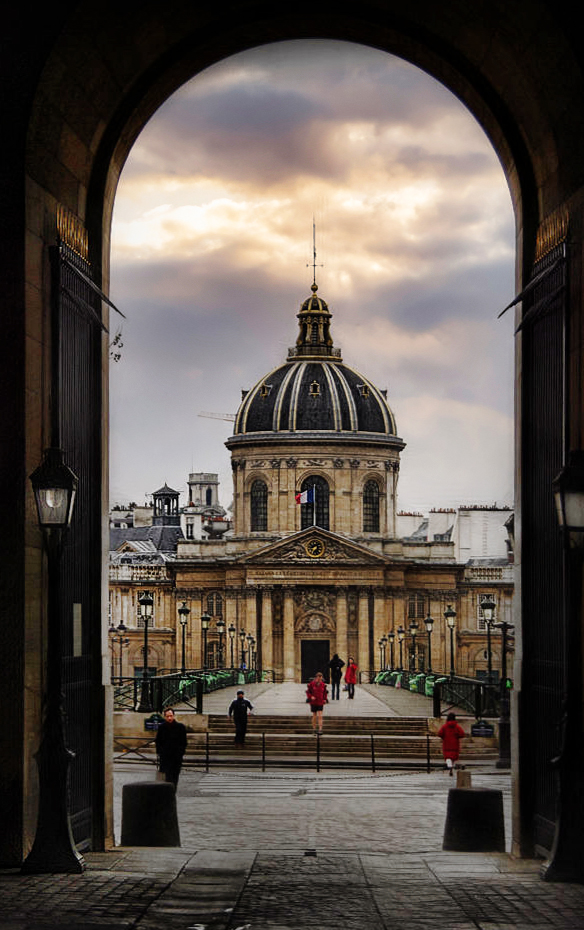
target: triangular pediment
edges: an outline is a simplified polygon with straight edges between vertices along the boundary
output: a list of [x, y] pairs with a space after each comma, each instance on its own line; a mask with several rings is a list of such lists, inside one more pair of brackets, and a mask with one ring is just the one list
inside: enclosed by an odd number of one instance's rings
[[332, 564], [344, 564], [351, 563], [383, 565], [387, 564], [387, 558], [347, 538], [318, 527], [312, 527], [293, 534], [278, 542], [267, 546], [241, 558], [239, 561], [248, 564], [284, 563], [289, 564], [300, 563], [305, 565]]

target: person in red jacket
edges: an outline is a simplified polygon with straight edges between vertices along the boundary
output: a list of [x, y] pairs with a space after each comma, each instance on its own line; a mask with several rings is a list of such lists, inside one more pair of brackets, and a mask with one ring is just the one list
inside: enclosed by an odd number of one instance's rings
[[355, 686], [357, 679], [357, 666], [353, 657], [349, 657], [345, 674], [345, 681], [347, 685], [348, 696], [349, 700], [354, 698], [355, 690]]
[[323, 678], [322, 672], [318, 671], [314, 679], [310, 681], [306, 689], [307, 701], [310, 705], [312, 714], [312, 725], [314, 733], [322, 733], [323, 721], [323, 707], [328, 701], [328, 693], [327, 686]]
[[454, 713], [450, 712], [447, 716], [447, 720], [438, 731], [438, 735], [442, 741], [442, 750], [446, 766], [449, 771], [450, 776], [452, 776], [455, 764], [459, 757], [460, 745], [460, 741], [465, 735], [464, 731], [456, 721], [456, 717]]

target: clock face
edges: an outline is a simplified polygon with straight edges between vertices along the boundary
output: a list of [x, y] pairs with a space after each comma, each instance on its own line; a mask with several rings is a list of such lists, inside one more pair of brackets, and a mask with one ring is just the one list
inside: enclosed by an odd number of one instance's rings
[[322, 557], [325, 551], [325, 546], [322, 540], [315, 538], [311, 538], [305, 545], [305, 550], [308, 556], [312, 558], [318, 558]]

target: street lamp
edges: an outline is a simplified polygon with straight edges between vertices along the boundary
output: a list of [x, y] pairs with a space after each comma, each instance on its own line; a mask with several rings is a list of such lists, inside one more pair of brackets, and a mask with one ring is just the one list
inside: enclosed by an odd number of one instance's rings
[[496, 764], [496, 768], [510, 768], [511, 764], [510, 737], [510, 698], [507, 679], [507, 662], [508, 636], [509, 632], [514, 630], [513, 626], [502, 620], [498, 625], [501, 630], [502, 639], [500, 697], [499, 740], [499, 758]]
[[387, 634], [387, 636], [390, 646], [390, 666], [392, 672], [394, 669], [394, 649], [395, 633], [392, 631]]
[[241, 646], [241, 668], [243, 672], [245, 665], [245, 647], [246, 631], [242, 628], [239, 633], [240, 640]]
[[487, 676], [489, 685], [492, 680], [492, 655], [491, 632], [491, 626], [494, 620], [494, 615], [496, 607], [496, 603], [488, 594], [485, 599], [480, 604], [484, 620], [487, 626], [487, 652], [488, 672]]
[[254, 657], [253, 648], [255, 644], [255, 638], [251, 634], [247, 636], [248, 648], [248, 667], [250, 671], [254, 671]]
[[201, 626], [203, 634], [203, 670], [207, 672], [207, 635], [211, 618], [206, 612], [201, 615]]
[[61, 617], [60, 563], [65, 535], [70, 524], [78, 482], [77, 476], [64, 464], [62, 449], [50, 448], [45, 453], [44, 461], [30, 476], [37, 508], [38, 521], [42, 531], [48, 564], [47, 641], [45, 709], [40, 746], [36, 755], [39, 779], [39, 801], [36, 832], [33, 845], [22, 866], [21, 872], [28, 874], [61, 873], [81, 873], [86, 865], [74, 845], [68, 809], [68, 770], [73, 753], [66, 747], [62, 720]]
[[406, 634], [404, 629], [399, 625], [397, 632], [398, 639], [399, 645], [399, 657], [400, 655], [399, 664], [399, 671], [403, 671], [403, 642], [405, 638]]
[[225, 632], [225, 628], [226, 624], [224, 618], [219, 618], [216, 623], [217, 628], [219, 636], [219, 668], [224, 668], [223, 649], [223, 637]]
[[451, 677], [454, 677], [455, 673], [454, 656], [454, 631], [456, 624], [456, 612], [453, 610], [451, 605], [448, 605], [444, 615], [445, 619], [450, 631], [450, 650], [451, 654], [450, 673]]
[[387, 636], [383, 635], [380, 640], [379, 643], [382, 651], [381, 656], [381, 661], [382, 665], [381, 666], [382, 670], [386, 670], [386, 656]]
[[148, 664], [148, 629], [150, 618], [152, 617], [154, 600], [152, 594], [146, 591], [139, 596], [138, 601], [140, 608], [140, 614], [144, 622], [143, 667], [143, 672], [141, 690], [141, 696], [137, 711], [145, 713], [151, 713], [153, 708], [151, 703]]
[[416, 637], [418, 630], [418, 625], [416, 621], [412, 620], [409, 626], [409, 631], [411, 636], [412, 642], [412, 647], [410, 657], [410, 669], [415, 672], [416, 670]]
[[[114, 677], [115, 655], [115, 644], [119, 643], [119, 683], [121, 684], [123, 668], [123, 647], [129, 645], [130, 640], [128, 638], [124, 638], [122, 634], [126, 632], [126, 628], [122, 621], [116, 628], [112, 626], [108, 629], [111, 636], [112, 660], [112, 668], [111, 677], [113, 682]], [[116, 636], [116, 631], [120, 635]]]
[[230, 653], [231, 669], [235, 668], [234, 667], [234, 639], [236, 631], [236, 627], [232, 624], [228, 627], [228, 632], [230, 640]]
[[179, 619], [181, 627], [182, 640], [181, 659], [181, 675], [184, 676], [186, 669], [186, 654], [185, 643], [186, 631], [190, 610], [187, 606], [185, 601], [183, 601], [182, 606], [178, 608]]
[[434, 621], [430, 614], [428, 614], [424, 621], [425, 627], [427, 632], [428, 644], [428, 661], [427, 674], [432, 674], [431, 659], [431, 636], [433, 628]]

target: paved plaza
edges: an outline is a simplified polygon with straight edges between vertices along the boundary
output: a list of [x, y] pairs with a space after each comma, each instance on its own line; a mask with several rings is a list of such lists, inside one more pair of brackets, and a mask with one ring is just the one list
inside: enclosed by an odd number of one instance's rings
[[[15, 870], [0, 871], [0, 928], [12, 930], [222, 930], [303, 930], [310, 927], [377, 930], [535, 930], [584, 927], [584, 886], [543, 882], [539, 876], [540, 861], [515, 860], [505, 853], [457, 853], [441, 851], [448, 792], [454, 781], [441, 771], [379, 774], [338, 770], [320, 773], [286, 769], [263, 773], [242, 766], [216, 769], [184, 768], [179, 784], [177, 800], [181, 848], [117, 848], [107, 853], [86, 853], [87, 870], [81, 875], [22, 876]], [[275, 713], [275, 706], [287, 707], [286, 713], [307, 713], [302, 686], [246, 687], [257, 713]], [[350, 712], [369, 716], [389, 701], [392, 714], [410, 713], [415, 696], [384, 689], [381, 698], [373, 687], [359, 690]], [[503, 792], [508, 849], [510, 840], [510, 777], [490, 764], [481, 762], [472, 768], [473, 787], [498, 788]], [[154, 780], [153, 765], [123, 763], [115, 766], [115, 836], [120, 836], [122, 786], [129, 782]], [[225, 712], [232, 692], [206, 696], [205, 712]], [[326, 708], [325, 714], [341, 713], [343, 700]]]

